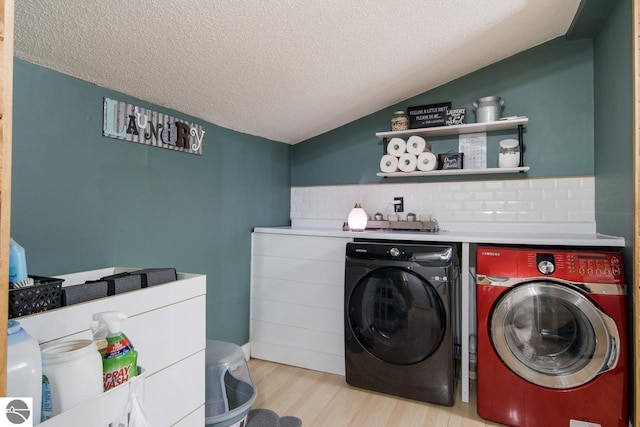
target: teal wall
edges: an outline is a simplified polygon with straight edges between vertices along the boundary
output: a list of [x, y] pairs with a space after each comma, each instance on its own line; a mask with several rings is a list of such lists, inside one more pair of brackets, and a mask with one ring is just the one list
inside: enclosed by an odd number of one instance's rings
[[[250, 259], [250, 234], [254, 226], [288, 225], [290, 197], [290, 146], [228, 130], [178, 112], [168, 110], [17, 59], [14, 74], [12, 218], [11, 234], [26, 250], [29, 273], [46, 276], [116, 265], [136, 267], [176, 267], [178, 271], [207, 274], [207, 337], [242, 344], [248, 342]], [[203, 157], [102, 137], [103, 100], [105, 96], [162, 112], [203, 125], [205, 129]]]
[[638, 304], [632, 300], [631, 286], [634, 272], [633, 256], [634, 246], [634, 206], [633, 155], [634, 151], [633, 132], [633, 35], [632, 4], [630, 0], [618, 0], [608, 17], [594, 38], [595, 136], [595, 196], [596, 222], [601, 233], [621, 236], [625, 237], [626, 248], [623, 253], [628, 286], [628, 346], [631, 366], [629, 372], [629, 406], [631, 414], [637, 391], [633, 389], [633, 374], [638, 357], [632, 357], [634, 308]]
[[[382, 150], [381, 140], [375, 136], [376, 132], [389, 130], [392, 112], [409, 107], [448, 101], [455, 107], [467, 107], [468, 122], [475, 122], [472, 102], [483, 96], [498, 95], [505, 99], [504, 116], [523, 115], [530, 117], [524, 137], [526, 147], [525, 164], [532, 167], [527, 177], [569, 176], [590, 175], [594, 174], [593, 127], [593, 52], [591, 40], [568, 41], [556, 39], [487, 67], [334, 130], [293, 146], [292, 185], [297, 186], [388, 182], [377, 176]], [[514, 132], [488, 133], [488, 167], [497, 167], [497, 142], [504, 137], [517, 137]], [[457, 149], [458, 137], [431, 139], [433, 152], [440, 153]], [[386, 180], [390, 182], [413, 181], [433, 182], [439, 179], [434, 177]], [[473, 178], [465, 175], [464, 180], [492, 178], [486, 175]], [[440, 179], [456, 180], [455, 176]]]
[[632, 8], [630, 0], [619, 0], [602, 27], [594, 39], [594, 67], [595, 107], [594, 112], [595, 134], [595, 168], [596, 222], [601, 233], [625, 236], [627, 249], [625, 259], [628, 272], [632, 264], [634, 196], [633, 169], [633, 64], [632, 55], [633, 49]]

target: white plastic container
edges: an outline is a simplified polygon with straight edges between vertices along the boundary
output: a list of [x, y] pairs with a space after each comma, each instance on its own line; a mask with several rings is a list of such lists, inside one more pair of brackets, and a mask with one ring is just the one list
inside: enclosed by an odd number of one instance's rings
[[39, 424], [41, 419], [42, 385], [42, 366], [40, 348], [37, 341], [26, 332], [17, 321], [9, 320], [8, 325], [7, 358], [7, 397], [32, 397], [33, 401], [33, 425]]
[[498, 168], [514, 168], [519, 166], [520, 160], [520, 154], [519, 141], [515, 139], [506, 139], [499, 142], [499, 149]]
[[43, 413], [44, 419], [49, 419], [79, 404], [99, 395], [103, 392], [102, 360], [95, 344], [90, 340], [76, 340], [48, 345], [41, 347], [43, 380]]

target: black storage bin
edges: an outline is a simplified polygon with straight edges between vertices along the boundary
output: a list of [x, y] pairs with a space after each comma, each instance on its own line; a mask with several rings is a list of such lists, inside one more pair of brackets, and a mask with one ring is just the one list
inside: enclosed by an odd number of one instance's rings
[[36, 313], [60, 307], [61, 299], [61, 286], [64, 280], [62, 279], [28, 275], [34, 280], [34, 284], [20, 288], [10, 289], [8, 293], [8, 300], [9, 306], [8, 310], [9, 318], [13, 318]]
[[70, 286], [65, 286], [62, 290], [62, 298], [61, 302], [62, 306], [66, 306], [80, 303], [101, 298], [108, 296], [108, 281], [96, 281]]

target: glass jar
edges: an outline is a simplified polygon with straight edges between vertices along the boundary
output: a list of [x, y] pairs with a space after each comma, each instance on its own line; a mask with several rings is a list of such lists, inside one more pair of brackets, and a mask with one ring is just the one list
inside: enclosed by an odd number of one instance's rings
[[407, 114], [403, 111], [397, 111], [393, 113], [391, 121], [391, 130], [396, 131], [407, 130], [409, 127], [409, 119]]
[[520, 145], [518, 140], [514, 139], [506, 139], [499, 142], [499, 151], [498, 168], [514, 168], [520, 166]]

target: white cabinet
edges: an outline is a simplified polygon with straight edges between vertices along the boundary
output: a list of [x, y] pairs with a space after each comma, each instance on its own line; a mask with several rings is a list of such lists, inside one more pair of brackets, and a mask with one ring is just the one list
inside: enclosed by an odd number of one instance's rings
[[353, 239], [340, 237], [316, 237], [262, 233], [252, 233], [252, 244], [250, 344], [252, 357], [331, 373], [344, 375], [344, 276], [346, 243]]
[[[400, 131], [388, 131], [376, 133], [376, 136], [382, 139], [390, 139], [394, 137], [405, 138], [415, 135], [425, 138], [449, 135], [454, 135], [514, 129], [518, 129], [518, 137], [520, 144], [520, 152], [523, 153], [522, 129], [528, 124], [528, 117], [518, 117], [511, 119], [480, 123], [476, 123], [416, 129], [411, 129]], [[521, 166], [512, 168], [457, 169], [407, 172], [376, 173], [380, 177], [434, 176], [453, 175], [501, 174], [525, 172], [529, 171], [529, 166]]]
[[[93, 313], [115, 310], [123, 312], [129, 317], [122, 323], [123, 330], [130, 339], [138, 352], [138, 364], [145, 369], [144, 386], [144, 411], [151, 424], [155, 427], [197, 425], [204, 425], [205, 386], [206, 308], [206, 275], [178, 273], [179, 280], [113, 296], [17, 318], [26, 331], [41, 343], [92, 338], [89, 326]], [[90, 424], [82, 423], [73, 425], [103, 426], [112, 421], [113, 410], [105, 411], [106, 406], [120, 405], [120, 412], [125, 414], [127, 390], [116, 393], [109, 392], [78, 407], [75, 414], [61, 414], [42, 424], [47, 427], [61, 427], [71, 425], [67, 421], [72, 418], [77, 422], [87, 416], [92, 416]], [[83, 283], [87, 280], [95, 280], [101, 277], [135, 269], [112, 267], [103, 269], [58, 276], [65, 279], [63, 286]]]

